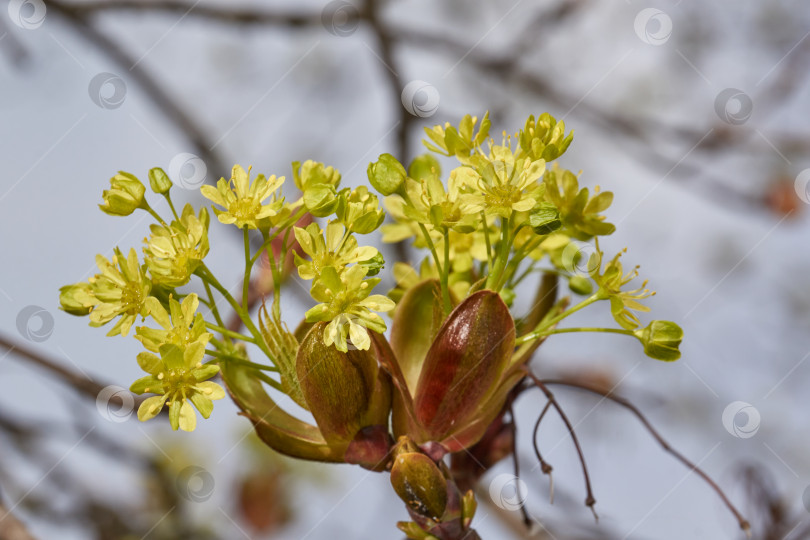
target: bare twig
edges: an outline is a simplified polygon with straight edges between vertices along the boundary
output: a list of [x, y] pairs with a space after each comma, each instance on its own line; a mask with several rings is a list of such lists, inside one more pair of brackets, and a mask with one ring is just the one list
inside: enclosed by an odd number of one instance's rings
[[10, 353], [22, 358], [35, 365], [42, 367], [82, 394], [95, 400], [100, 392], [105, 388], [105, 385], [100, 384], [85, 376], [77, 372], [60, 365], [59, 361], [52, 359], [26, 346], [12, 340], [0, 332], [0, 347], [7, 349]]
[[577, 451], [583, 472], [586, 488], [586, 497], [585, 504], [593, 513], [596, 520], [598, 516], [594, 508], [596, 501], [593, 494], [590, 478], [586, 462], [578, 439], [571, 423], [567, 416], [557, 401], [554, 395], [547, 387], [544, 382], [535, 376], [528, 367], [523, 366], [523, 370], [534, 383], [544, 394], [548, 400], [556, 410], [568, 430]]
[[553, 467], [542, 457], [537, 441], [537, 437], [540, 425], [545, 415], [553, 403], [548, 401], [538, 417], [534, 426], [532, 438], [533, 448], [536, 456], [541, 465], [541, 471], [545, 474], [549, 476], [549, 494], [550, 504], [553, 504], [554, 498], [554, 487], [552, 471], [553, 471]]
[[699, 467], [670, 445], [651, 424], [643, 413], [634, 405], [624, 398], [615, 395], [610, 391], [605, 391], [587, 384], [573, 381], [558, 379], [535, 380], [546, 385], [556, 385], [572, 387], [592, 393], [614, 402], [630, 410], [639, 420], [663, 449], [701, 477], [718, 495], [726, 506], [733, 514], [738, 521], [740, 528], [750, 535], [750, 524], [730, 501], [722, 489]]
[[[82, 374], [65, 367], [58, 361], [15, 341], [0, 332], [0, 347], [7, 349], [9, 353], [25, 360], [46, 370], [87, 398], [96, 400], [100, 392], [108, 386], [97, 382]], [[144, 398], [140, 396], [132, 396], [137, 406]], [[117, 395], [111, 397], [111, 401], [121, 398]]]
[[[512, 447], [513, 473], [515, 478], [520, 478], [519, 459], [517, 448], [517, 430], [512, 401], [508, 403], [508, 410], [510, 418], [509, 428], [512, 436]], [[525, 504], [521, 504], [520, 509], [525, 526], [528, 528], [532, 526], [532, 520], [527, 511]]]

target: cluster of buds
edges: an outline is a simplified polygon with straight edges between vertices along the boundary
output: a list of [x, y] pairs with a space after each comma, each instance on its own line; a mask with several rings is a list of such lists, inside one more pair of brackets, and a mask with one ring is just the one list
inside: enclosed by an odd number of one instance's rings
[[[635, 312], [649, 311], [640, 301], [652, 295], [645, 287], [625, 290], [638, 271], [624, 272], [618, 255], [606, 263], [596, 238], [615, 231], [602, 214], [612, 203], [612, 193], [580, 187], [578, 176], [554, 163], [573, 141], [564, 124], [547, 114], [529, 118], [520, 131], [496, 143], [489, 135], [490, 119], [465, 116], [457, 128], [448, 124], [427, 129], [426, 153], [405, 166], [387, 153], [368, 166], [368, 182], [384, 199], [389, 222], [377, 196], [365, 186], [340, 189], [341, 175], [335, 168], [311, 161], [292, 163], [292, 178], [301, 195], [289, 201], [281, 193], [284, 177], [258, 175], [251, 180], [251, 169], [234, 166], [230, 179], [201, 189], [219, 223], [241, 230], [244, 241], [244, 276], [241, 301], [219, 282], [204, 261], [209, 254], [209, 210], [186, 205], [179, 215], [171, 199], [172, 182], [159, 167], [149, 172], [151, 191], [163, 197], [174, 219], [168, 222], [146, 201], [146, 187], [134, 175], [122, 172], [111, 179], [101, 210], [122, 217], [143, 209], [155, 219], [141, 259], [133, 248], [125, 258], [117, 247], [111, 260], [97, 256], [100, 273], [88, 281], [63, 287], [60, 299], [66, 313], [89, 316], [91, 326], [102, 326], [118, 318], [108, 335], [126, 335], [139, 317], [161, 327], [137, 326], [135, 334], [147, 350], [137, 360], [148, 375], [132, 384], [133, 392], [156, 394], [142, 403], [139, 419], [151, 419], [166, 409], [173, 428], [193, 431], [197, 420], [192, 405], [207, 419], [224, 390], [209, 378], [220, 375], [231, 397], [268, 447], [286, 455], [307, 460], [356, 464], [373, 471], [390, 471], [391, 485], [405, 503], [412, 521], [398, 524], [409, 538], [449, 540], [478, 537], [471, 527], [476, 505], [473, 494], [446, 464], [447, 458], [469, 450], [503, 428], [503, 414], [537, 347], [554, 333], [589, 331], [619, 333], [639, 339], [647, 356], [666, 361], [678, 359], [682, 330], [673, 322], [653, 321], [643, 328]], [[382, 253], [357, 239], [381, 228], [384, 242], [411, 240], [428, 255], [414, 266], [397, 261], [392, 270], [397, 286], [386, 295], [373, 293], [385, 264]], [[300, 278], [311, 282], [313, 305], [292, 332], [281, 317], [281, 286], [292, 260]], [[569, 315], [600, 301], [607, 300], [618, 328], [560, 327]], [[248, 298], [252, 273], [261, 258], [272, 272], [273, 305], [262, 305], [254, 322]], [[516, 290], [540, 275], [536, 302], [526, 313], [516, 313]], [[286, 396], [312, 414], [315, 424], [305, 422], [279, 407], [279, 396]], [[224, 323], [218, 307], [222, 298], [241, 322], [240, 329]], [[182, 290], [194, 277], [203, 283], [206, 298]], [[579, 242], [595, 243], [585, 273]], [[446, 177], [434, 154], [458, 161]], [[571, 295], [556, 300], [557, 282], [567, 282]], [[497, 451], [487, 461], [489, 466], [506, 453]]]

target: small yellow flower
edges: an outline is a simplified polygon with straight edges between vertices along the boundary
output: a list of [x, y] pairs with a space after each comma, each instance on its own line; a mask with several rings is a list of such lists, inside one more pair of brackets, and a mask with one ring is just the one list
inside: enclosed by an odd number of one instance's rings
[[360, 350], [370, 349], [370, 338], [365, 328], [382, 334], [386, 329], [386, 324], [380, 315], [374, 312], [387, 312], [395, 307], [394, 301], [382, 295], [369, 295], [374, 286], [380, 282], [379, 278], [364, 280], [367, 271], [363, 266], [355, 265], [339, 275], [333, 267], [326, 267], [312, 285], [311, 295], [314, 299], [322, 303], [308, 310], [305, 316], [307, 322], [331, 321], [324, 330], [324, 344], [328, 346], [334, 344], [337, 349], [344, 352], [348, 351], [347, 336], [351, 339], [353, 346]]
[[622, 265], [619, 259], [626, 249], [619, 253], [605, 265], [604, 270], [600, 271], [603, 255], [596, 242], [596, 250], [592, 255], [588, 264], [591, 277], [599, 287], [597, 294], [602, 298], [610, 300], [611, 310], [615, 320], [625, 329], [634, 330], [640, 325], [640, 321], [632, 311], [649, 312], [650, 308], [637, 301], [652, 296], [656, 293], [646, 289], [647, 281], [643, 282], [639, 288], [623, 292], [621, 288], [638, 276], [638, 266], [626, 274], [623, 273]]
[[343, 225], [336, 220], [327, 225], [324, 238], [324, 232], [317, 223], [312, 223], [304, 229], [295, 226], [294, 231], [296, 239], [304, 252], [309, 255], [311, 260], [302, 259], [296, 252], [295, 259], [299, 275], [303, 279], [309, 280], [318, 276], [325, 267], [334, 267], [340, 274], [347, 265], [370, 260], [378, 254], [378, 250], [370, 246], [359, 246], [353, 235], [346, 233]]
[[[462, 189], [475, 182], [478, 176], [470, 167], [458, 167], [451, 172], [447, 191], [438, 176], [425, 177], [419, 182], [410, 178], [406, 179], [406, 191], [408, 198], [403, 205], [402, 209], [405, 216], [419, 223], [431, 225], [439, 229], [444, 227], [453, 228], [461, 232], [472, 232], [480, 220], [480, 216], [471, 213], [464, 208], [463, 201]], [[398, 197], [398, 195], [392, 195], [389, 199]]]
[[150, 316], [161, 326], [162, 330], [145, 327], [137, 327], [135, 338], [139, 340], [148, 351], [159, 352], [160, 346], [169, 343], [184, 347], [202, 338], [207, 341], [212, 335], [205, 331], [205, 322], [201, 313], [196, 313], [199, 306], [199, 300], [197, 295], [193, 293], [185, 297], [181, 303], [173, 298], [169, 299], [169, 313], [156, 297], [150, 297], [145, 300], [146, 308]]
[[150, 393], [159, 394], [145, 400], [140, 406], [138, 412], [138, 420], [145, 421], [156, 416], [168, 402], [170, 424], [174, 430], [194, 431], [196, 424], [196, 416], [191, 404], [198, 409], [204, 418], [208, 418], [213, 410], [213, 401], [226, 397], [222, 386], [208, 380], [219, 372], [219, 366], [214, 364], [201, 364], [208, 339], [202, 338], [183, 348], [173, 344], [164, 344], [159, 348], [160, 356], [145, 352], [139, 354], [137, 358], [139, 364], [149, 375], [134, 382], [129, 390], [137, 394]]
[[126, 336], [138, 315], [147, 316], [145, 302], [151, 290], [152, 284], [146, 277], [143, 269], [139, 264], [135, 250], [131, 249], [126, 259], [117, 247], [111, 262], [101, 255], [96, 255], [96, 262], [101, 273], [89, 279], [91, 292], [97, 302], [90, 312], [90, 325], [96, 327], [104, 325], [119, 315], [122, 316], [107, 335], [112, 336], [121, 334]]
[[[259, 228], [259, 221], [277, 215], [283, 206], [284, 198], [279, 198], [276, 192], [284, 182], [284, 177], [277, 178], [273, 175], [266, 179], [264, 175], [260, 175], [251, 183], [249, 177], [251, 167], [247, 172], [239, 165], [234, 165], [230, 182], [222, 178], [217, 182], [216, 188], [212, 186], [202, 186], [201, 191], [202, 195], [225, 209], [213, 209], [220, 222], [227, 224], [234, 224], [240, 228], [247, 227], [251, 229]], [[263, 204], [266, 199], [272, 196], [271, 204]]]
[[529, 211], [540, 202], [545, 188], [539, 181], [545, 170], [545, 161], [541, 159], [534, 161], [528, 158], [515, 158], [509, 146], [492, 146], [490, 156], [476, 155], [471, 158], [474, 168], [478, 174], [470, 178], [468, 185], [474, 192], [462, 196], [462, 209], [466, 212], [475, 213], [485, 211], [487, 215], [497, 215], [508, 219], [513, 213]]
[[154, 283], [172, 287], [178, 287], [186, 284], [209, 250], [209, 245], [207, 231], [209, 222], [208, 213], [205, 208], [201, 209], [199, 216], [195, 216], [192, 205], [186, 204], [179, 221], [173, 221], [169, 227], [155, 224], [151, 225], [152, 237], [146, 243], [144, 250], [145, 262]]
[[364, 186], [360, 186], [352, 190], [346, 188], [338, 194], [338, 203], [336, 209], [336, 213], [339, 220], [348, 230], [360, 234], [367, 234], [377, 229], [385, 218], [385, 212], [380, 208], [377, 196], [373, 194]]

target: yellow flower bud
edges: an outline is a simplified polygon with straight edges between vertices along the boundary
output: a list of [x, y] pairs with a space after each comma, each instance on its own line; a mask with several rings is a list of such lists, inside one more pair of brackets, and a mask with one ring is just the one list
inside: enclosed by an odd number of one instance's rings
[[126, 216], [131, 214], [138, 208], [143, 207], [144, 203], [145, 185], [133, 175], [122, 171], [110, 179], [111, 189], [103, 191], [103, 197], [104, 203], [98, 206], [102, 211], [110, 215]]

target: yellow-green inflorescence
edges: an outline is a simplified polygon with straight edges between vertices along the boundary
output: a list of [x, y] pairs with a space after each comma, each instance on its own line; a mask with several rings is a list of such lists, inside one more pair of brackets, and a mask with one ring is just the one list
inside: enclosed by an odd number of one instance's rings
[[[568, 282], [572, 293], [586, 298], [569, 307], [569, 299], [560, 300], [543, 318], [518, 313], [518, 353], [553, 333], [602, 330], [637, 337], [648, 355], [667, 361], [678, 358], [682, 331], [673, 323], [652, 320], [644, 329], [636, 314], [649, 309], [639, 302], [652, 294], [645, 287], [626, 290], [638, 269], [624, 272], [618, 255], [606, 262], [598, 245], [585, 274], [572, 268], [569, 253], [575, 242], [590, 242], [615, 230], [602, 214], [612, 203], [612, 193], [581, 186], [581, 176], [558, 164], [574, 135], [549, 114], [529, 117], [521, 129], [496, 141], [490, 137], [490, 118], [465, 116], [456, 127], [449, 123], [426, 129], [428, 153], [416, 157], [406, 166], [388, 153], [367, 166], [368, 186], [342, 187], [339, 170], [316, 161], [292, 162], [292, 180], [299, 193], [286, 199], [281, 192], [284, 176], [253, 174], [251, 167], [234, 166], [229, 176], [200, 191], [214, 205], [200, 208], [187, 203], [178, 214], [172, 200], [172, 182], [161, 168], [149, 170], [149, 188], [166, 203], [152, 207], [147, 201], [147, 187], [134, 175], [122, 171], [114, 176], [100, 206], [107, 215], [127, 216], [142, 209], [154, 219], [141, 253], [114, 248], [112, 257], [96, 256], [99, 273], [86, 281], [61, 288], [60, 307], [70, 314], [89, 317], [91, 327], [113, 323], [108, 335], [127, 335], [138, 320], [155, 323], [136, 327], [135, 336], [147, 350], [138, 355], [138, 364], [149, 374], [132, 384], [132, 392], [154, 395], [143, 402], [137, 414], [142, 421], [159, 415], [166, 408], [173, 429], [193, 430], [196, 425], [195, 407], [206, 419], [225, 391], [210, 379], [229, 366], [249, 367], [257, 380], [287, 394], [306, 408], [303, 387], [311, 397], [310, 382], [298, 380], [299, 343], [315, 350], [313, 342], [359, 359], [377, 350], [376, 336], [385, 333], [398, 302], [415, 289], [428, 300], [436, 299], [438, 322], [471, 297], [483, 305], [494, 305], [490, 296], [473, 296], [486, 289], [512, 307], [516, 288], [541, 273]], [[209, 252], [209, 210], [221, 224], [239, 228], [244, 240], [244, 276], [240, 294], [226, 288], [205, 263]], [[281, 318], [281, 284], [293, 262], [299, 278], [310, 282], [312, 302], [299, 329], [291, 333]], [[373, 292], [386, 265], [382, 252], [359, 238], [381, 228], [383, 242], [411, 241], [424, 255], [412, 264], [399, 260], [388, 270], [397, 286], [387, 295]], [[562, 328], [560, 323], [571, 314], [600, 300], [608, 300], [618, 328]], [[272, 287], [272, 305], [262, 306], [258, 326], [251, 317], [254, 273], [261, 271]], [[256, 353], [265, 357], [260, 363], [248, 359]], [[240, 325], [224, 324], [236, 316]], [[422, 325], [418, 319], [401, 324]], [[364, 388], [377, 388], [370, 380]]]

